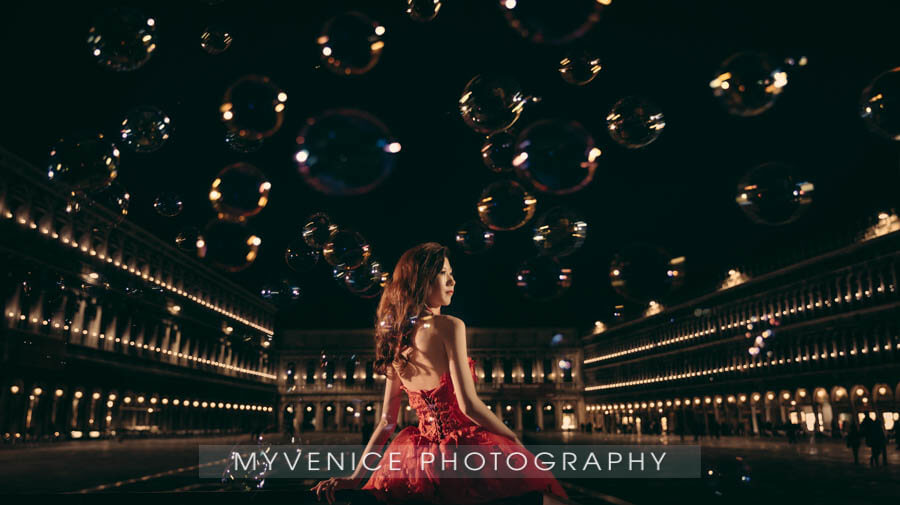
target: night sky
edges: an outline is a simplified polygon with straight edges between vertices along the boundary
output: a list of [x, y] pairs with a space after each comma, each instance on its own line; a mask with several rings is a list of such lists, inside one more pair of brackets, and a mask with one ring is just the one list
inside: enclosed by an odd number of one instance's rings
[[[407, 18], [404, 0], [275, 2], [227, 0], [212, 6], [200, 1], [133, 3], [157, 20], [158, 49], [146, 65], [134, 72], [113, 72], [97, 64], [85, 43], [91, 18], [112, 2], [29, 2], [18, 7], [5, 6], [0, 18], [3, 103], [0, 144], [41, 168], [46, 165], [50, 144], [77, 131], [94, 128], [115, 138], [124, 113], [136, 105], [155, 105], [171, 116], [175, 130], [171, 141], [157, 153], [139, 154], [123, 149], [119, 180], [132, 194], [128, 218], [170, 242], [183, 226], [202, 226], [214, 215], [206, 197], [212, 177], [227, 164], [243, 160], [260, 168], [273, 184], [269, 205], [249, 223], [263, 241], [255, 265], [229, 277], [256, 293], [264, 282], [290, 276], [303, 288], [303, 299], [281, 312], [280, 328], [342, 328], [371, 326], [377, 300], [357, 299], [335, 283], [324, 260], [311, 274], [294, 274], [284, 265], [283, 251], [312, 212], [327, 211], [339, 225], [357, 230], [369, 240], [376, 257], [391, 268], [405, 249], [428, 240], [452, 246], [452, 261], [458, 284], [452, 305], [444, 310], [473, 326], [589, 326], [597, 319], [609, 321], [613, 306], [623, 301], [609, 285], [608, 268], [613, 253], [633, 242], [650, 242], [688, 259], [686, 284], [669, 302], [709, 292], [731, 266], [756, 264], [851, 227], [881, 210], [898, 206], [898, 145], [869, 134], [856, 113], [861, 90], [878, 74], [900, 64], [896, 2], [730, 1], [614, 1], [580, 45], [601, 59], [603, 69], [593, 82], [578, 88], [561, 80], [557, 65], [568, 47], [531, 44], [508, 26], [496, 1], [448, 0], [434, 21], [420, 24]], [[561, 203], [580, 211], [590, 227], [583, 249], [563, 261], [575, 273], [572, 288], [555, 302], [536, 303], [522, 298], [514, 283], [517, 265], [534, 254], [531, 223], [513, 232], [497, 232], [495, 249], [481, 256], [466, 256], [453, 245], [456, 226], [476, 216], [475, 203], [486, 184], [516, 175], [491, 173], [479, 157], [484, 137], [467, 128], [460, 117], [456, 104], [469, 78], [489, 70], [514, 76], [528, 93], [543, 97], [518, 120], [517, 129], [544, 118], [572, 119], [586, 126], [603, 152], [594, 181], [578, 194], [557, 197], [536, 192], [539, 213]], [[307, 118], [335, 107], [356, 107], [379, 117], [403, 146], [395, 172], [382, 186], [366, 196], [322, 196], [302, 183], [293, 160], [294, 138]], [[731, 117], [713, 96], [708, 84], [723, 59], [740, 50], [761, 50], [780, 58], [806, 56], [810, 64], [789, 74], [789, 84], [772, 109], [757, 117]], [[289, 94], [284, 127], [256, 153], [238, 154], [225, 147], [217, 109], [227, 85], [245, 74], [266, 74]], [[783, 227], [763, 227], [748, 220], [733, 201], [737, 182], [752, 166], [769, 161], [788, 161], [815, 184], [814, 204], [801, 220]], [[387, 27], [381, 61], [366, 75], [341, 77], [322, 68], [315, 40], [326, 19], [350, 9], [360, 10]], [[636, 151], [615, 144], [606, 133], [605, 118], [612, 104], [625, 95], [643, 95], [662, 108], [667, 126], [655, 143]], [[200, 49], [200, 33], [209, 23], [223, 23], [234, 35], [233, 47], [217, 56]], [[168, 189], [184, 196], [185, 211], [176, 218], [162, 218], [150, 206], [157, 193]]]

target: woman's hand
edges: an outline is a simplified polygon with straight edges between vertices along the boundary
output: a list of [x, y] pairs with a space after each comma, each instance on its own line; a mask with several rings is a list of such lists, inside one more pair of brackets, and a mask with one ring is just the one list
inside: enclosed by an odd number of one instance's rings
[[324, 494], [329, 504], [334, 503], [335, 497], [335, 492], [339, 490], [350, 489], [359, 489], [362, 484], [362, 478], [343, 477], [337, 478], [333, 477], [329, 479], [321, 481], [311, 488], [310, 491], [315, 491], [319, 502]]

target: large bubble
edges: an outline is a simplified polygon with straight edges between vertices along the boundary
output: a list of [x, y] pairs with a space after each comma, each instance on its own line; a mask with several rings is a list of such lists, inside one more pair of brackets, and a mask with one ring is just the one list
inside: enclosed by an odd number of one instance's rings
[[285, 252], [285, 260], [287, 265], [296, 272], [303, 273], [308, 272], [316, 266], [320, 257], [320, 251], [309, 246], [303, 238], [298, 238], [291, 242]]
[[95, 19], [89, 30], [87, 41], [93, 55], [99, 63], [107, 68], [117, 71], [130, 71], [138, 69], [148, 61], [156, 48], [156, 40], [155, 36], [156, 20], [145, 15], [140, 10], [124, 7], [107, 9]]
[[888, 140], [900, 141], [900, 67], [896, 67], [879, 75], [863, 90], [860, 100], [859, 113], [869, 130]]
[[338, 109], [328, 111], [315, 118], [310, 118], [297, 137], [297, 150], [294, 156], [301, 176], [309, 186], [324, 194], [335, 195], [358, 195], [372, 191], [388, 178], [394, 169], [401, 146], [391, 135], [386, 126], [373, 116], [364, 111], [352, 109]]
[[236, 272], [246, 269], [255, 261], [261, 241], [245, 224], [220, 220], [212, 220], [199, 234], [196, 241], [198, 257], [207, 259], [210, 263], [216, 267], [229, 272]]
[[76, 136], [69, 139], [61, 139], [51, 148], [48, 164], [48, 178], [52, 181], [59, 181], [70, 186], [73, 190], [92, 190], [104, 187], [117, 177], [120, 153], [116, 146], [105, 139], [102, 134]]
[[783, 91], [788, 82], [788, 73], [765, 54], [751, 51], [735, 53], [724, 61], [709, 84], [714, 94], [730, 114], [747, 117], [759, 115], [773, 106], [777, 98]]
[[266, 76], [252, 75], [247, 75], [234, 82], [226, 91], [219, 109], [220, 116], [226, 127], [240, 137], [245, 139], [256, 140], [267, 138], [275, 134], [282, 126], [284, 119], [284, 111], [286, 106], [287, 94]]
[[515, 136], [511, 133], [507, 131], [499, 131], [489, 135], [481, 149], [482, 158], [486, 166], [494, 172], [500, 173], [509, 171], [513, 169], [513, 160], [515, 149]]
[[489, 228], [493, 230], [505, 231], [518, 229], [530, 220], [534, 216], [537, 200], [520, 184], [511, 180], [502, 180], [491, 184], [483, 190], [481, 197], [477, 205], [477, 211], [482, 222]]
[[600, 149], [595, 146], [592, 136], [578, 122], [558, 120], [540, 120], [522, 131], [518, 138], [513, 163], [518, 175], [529, 182], [540, 191], [560, 195], [573, 193], [585, 187], [592, 181], [597, 165], [596, 159], [601, 155]]
[[491, 230], [484, 227], [480, 221], [475, 220], [471, 220], [458, 227], [455, 237], [456, 244], [467, 254], [476, 254], [484, 252], [492, 248], [494, 243], [495, 233]]
[[301, 232], [302, 237], [307, 244], [313, 249], [320, 250], [325, 246], [332, 234], [338, 230], [338, 227], [326, 213], [321, 212], [317, 212], [307, 218]]
[[377, 260], [373, 259], [369, 259], [366, 263], [355, 269], [349, 270], [345, 270], [335, 267], [333, 274], [336, 280], [352, 293], [363, 298], [373, 298], [381, 293], [389, 278], [389, 274], [383, 270], [381, 263]]
[[813, 202], [814, 183], [798, 176], [792, 166], [779, 162], [770, 162], [757, 166], [750, 171], [739, 181], [735, 200], [743, 212], [754, 222], [770, 225], [783, 225], [798, 220]]
[[522, 294], [528, 298], [539, 301], [546, 301], [560, 296], [572, 285], [573, 273], [571, 268], [562, 266], [556, 258], [544, 257], [538, 257], [524, 262], [519, 268], [516, 274], [516, 284]]
[[271, 188], [271, 184], [260, 170], [250, 164], [239, 162], [228, 166], [221, 170], [212, 183], [208, 196], [220, 219], [235, 221], [242, 221], [259, 213], [268, 203], [268, 193]]
[[360, 12], [351, 11], [337, 16], [326, 22], [317, 41], [322, 61], [329, 70], [340, 75], [352, 75], [364, 74], [373, 68], [378, 62], [384, 46], [383, 36], [386, 28]]
[[407, 0], [407, 7], [406, 12], [412, 20], [420, 22], [427, 22], [433, 20], [438, 14], [442, 6], [442, 0]]
[[330, 237], [328, 242], [323, 246], [323, 255], [327, 262], [332, 266], [344, 270], [349, 270], [357, 268], [364, 264], [369, 258], [371, 254], [369, 242], [361, 235], [357, 232], [350, 230], [338, 230]]
[[654, 104], [645, 99], [638, 97], [625, 97], [617, 102], [612, 108], [607, 117], [607, 127], [610, 137], [622, 146], [632, 149], [644, 147], [657, 139], [666, 125], [662, 111]]
[[542, 0], [499, 0], [499, 4], [510, 26], [522, 36], [534, 43], [560, 44], [572, 41], [585, 35], [599, 20], [603, 6], [609, 4], [612, 0], [571, 0], [563, 4]]
[[567, 256], [578, 250], [586, 239], [588, 225], [575, 211], [565, 207], [559, 206], [551, 209], [539, 216], [534, 227], [533, 241], [540, 255], [559, 257]]
[[154, 200], [153, 205], [154, 209], [160, 216], [167, 217], [174, 217], [180, 214], [183, 209], [183, 199], [177, 193], [171, 192], [161, 192]]
[[171, 136], [173, 128], [171, 120], [166, 114], [157, 107], [145, 105], [130, 110], [121, 124], [120, 132], [123, 144], [129, 147], [136, 152], [148, 153], [159, 150]]
[[666, 251], [659, 247], [647, 244], [637, 243], [627, 247], [615, 255], [610, 265], [610, 281], [613, 288], [622, 296], [631, 301], [643, 304], [653, 301], [659, 302], [685, 281], [685, 257], [673, 257]]
[[220, 54], [227, 50], [232, 45], [233, 38], [229, 30], [219, 25], [210, 25], [205, 28], [201, 35], [200, 45], [203, 50], [212, 55]]
[[593, 80], [602, 68], [599, 58], [595, 58], [585, 51], [581, 50], [579, 51], [570, 51], [564, 58], [560, 60], [558, 70], [563, 80], [568, 83], [573, 85], [582, 86], [587, 84]]
[[514, 79], [505, 76], [486, 74], [480, 74], [471, 79], [464, 89], [459, 102], [460, 113], [465, 123], [474, 130], [480, 133], [487, 134], [510, 127], [517, 121], [526, 103], [534, 98], [525, 95], [520, 86]]

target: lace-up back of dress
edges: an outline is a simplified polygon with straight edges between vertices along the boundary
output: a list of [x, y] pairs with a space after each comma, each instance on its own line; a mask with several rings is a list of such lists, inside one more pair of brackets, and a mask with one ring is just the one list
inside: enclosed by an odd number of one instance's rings
[[[399, 386], [407, 393], [409, 400], [409, 405], [416, 410], [419, 421], [419, 428], [421, 435], [435, 441], [439, 441], [452, 431], [470, 426], [474, 424], [471, 419], [464, 415], [459, 407], [449, 370], [441, 376], [439, 385], [432, 389], [415, 391], [409, 389], [404, 385]], [[468, 361], [473, 380], [477, 382], [474, 365], [474, 360], [470, 357]]]

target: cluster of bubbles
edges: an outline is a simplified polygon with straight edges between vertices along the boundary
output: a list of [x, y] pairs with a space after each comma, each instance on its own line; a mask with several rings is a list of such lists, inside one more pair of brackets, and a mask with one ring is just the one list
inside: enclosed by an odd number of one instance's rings
[[685, 257], [674, 257], [662, 248], [649, 244], [637, 243], [629, 246], [615, 254], [610, 266], [609, 275], [611, 284], [618, 294], [631, 301], [642, 304], [654, 301], [658, 302], [682, 285], [685, 279]]
[[[758, 356], [765, 347], [768, 340], [775, 335], [775, 328], [781, 324], [776, 317], [764, 318], [759, 318], [755, 316], [745, 325], [744, 337], [753, 342], [748, 349], [748, 353], [752, 356]], [[772, 351], [768, 351], [767, 356], [772, 357]]]
[[794, 168], [787, 164], [779, 162], [770, 162], [759, 165], [751, 170], [739, 181], [735, 200], [741, 210], [754, 222], [767, 225], [784, 225], [795, 221], [801, 217], [810, 206], [813, 200], [814, 184], [796, 175]]

